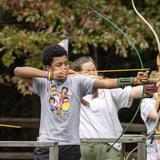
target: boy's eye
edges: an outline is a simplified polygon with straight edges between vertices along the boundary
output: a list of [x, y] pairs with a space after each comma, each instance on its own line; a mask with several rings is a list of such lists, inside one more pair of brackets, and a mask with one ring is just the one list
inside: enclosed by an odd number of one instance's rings
[[67, 63], [59, 63], [54, 66], [59, 67], [63, 65], [68, 66], [69, 64], [69, 62], [65, 62]]
[[57, 67], [60, 67], [62, 65], [60, 64], [56, 64]]

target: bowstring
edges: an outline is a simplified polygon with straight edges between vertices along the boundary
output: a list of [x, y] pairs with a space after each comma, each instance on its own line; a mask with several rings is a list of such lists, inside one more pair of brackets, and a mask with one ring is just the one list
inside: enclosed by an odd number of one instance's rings
[[[137, 49], [129, 36], [128, 37], [126, 33], [125, 33], [116, 25], [110, 20], [106, 17], [91, 7], [89, 8], [99, 17], [103, 19], [109, 24], [110, 24], [126, 38], [129, 44], [136, 53], [137, 56], [140, 63], [141, 68], [144, 69], [144, 66], [140, 55]], [[140, 106], [142, 102], [142, 99], [144, 95], [144, 86], [143, 84], [143, 89], [141, 98], [137, 109], [133, 117], [126, 128], [124, 129], [122, 133], [115, 141], [107, 151], [109, 152], [113, 147], [119, 140], [128, 129], [131, 125], [135, 119], [140, 109]]]

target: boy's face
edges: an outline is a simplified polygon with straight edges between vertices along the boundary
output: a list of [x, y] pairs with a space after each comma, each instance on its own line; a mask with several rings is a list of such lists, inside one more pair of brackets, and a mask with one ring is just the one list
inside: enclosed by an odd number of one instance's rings
[[51, 63], [50, 69], [53, 70], [57, 80], [64, 80], [67, 76], [67, 74], [69, 70], [69, 65], [68, 58], [65, 54], [64, 56], [58, 57], [54, 57], [53, 60], [52, 65]]

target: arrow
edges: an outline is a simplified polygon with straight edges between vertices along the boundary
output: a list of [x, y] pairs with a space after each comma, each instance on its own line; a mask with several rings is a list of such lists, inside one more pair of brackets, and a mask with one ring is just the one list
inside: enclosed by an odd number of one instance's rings
[[13, 128], [23, 128], [20, 126], [10, 125], [4, 124], [0, 124], [0, 127], [4, 127]]

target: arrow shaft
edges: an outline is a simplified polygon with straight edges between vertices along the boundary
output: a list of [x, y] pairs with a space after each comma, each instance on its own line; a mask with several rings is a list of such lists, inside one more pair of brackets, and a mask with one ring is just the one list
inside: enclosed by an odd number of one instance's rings
[[10, 125], [4, 124], [0, 124], [0, 127], [4, 127], [13, 128], [21, 128], [21, 126]]

